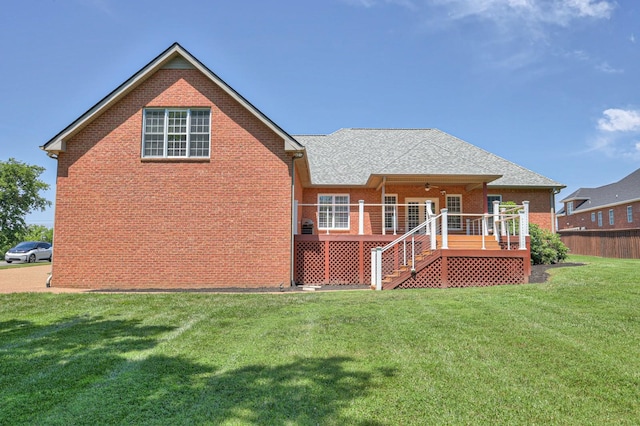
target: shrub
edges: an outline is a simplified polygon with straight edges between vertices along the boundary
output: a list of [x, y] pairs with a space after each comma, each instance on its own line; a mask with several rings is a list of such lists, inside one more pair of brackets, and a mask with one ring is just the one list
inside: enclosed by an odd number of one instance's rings
[[533, 265], [546, 264], [554, 264], [566, 260], [568, 253], [568, 249], [560, 239], [559, 235], [543, 229], [535, 224], [530, 224], [529, 226], [531, 253], [531, 261]]

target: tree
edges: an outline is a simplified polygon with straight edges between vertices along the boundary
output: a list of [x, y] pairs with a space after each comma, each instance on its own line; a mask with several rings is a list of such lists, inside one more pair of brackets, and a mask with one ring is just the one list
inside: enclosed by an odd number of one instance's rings
[[53, 228], [49, 228], [45, 226], [41, 225], [28, 225], [25, 232], [20, 239], [26, 241], [42, 241], [52, 243], [53, 239]]
[[46, 170], [41, 166], [29, 165], [11, 158], [7, 162], [0, 161], [0, 252], [4, 252], [25, 234], [27, 230], [25, 219], [26, 215], [35, 210], [43, 211], [47, 207], [52, 203], [39, 194], [49, 189], [49, 185], [38, 178]]
[[565, 260], [568, 254], [568, 249], [565, 244], [561, 241], [559, 236], [547, 230], [541, 228], [535, 224], [529, 224], [531, 255], [531, 260], [533, 265], [546, 264], [553, 264], [561, 262]]

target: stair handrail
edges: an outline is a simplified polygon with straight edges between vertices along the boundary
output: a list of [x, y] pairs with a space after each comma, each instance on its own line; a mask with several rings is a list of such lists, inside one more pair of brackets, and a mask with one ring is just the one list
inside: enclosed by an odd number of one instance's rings
[[[441, 215], [433, 216], [411, 230], [389, 243], [385, 246], [381, 248], [381, 251], [384, 252], [410, 236], [415, 234], [423, 228], [427, 229], [426, 228], [427, 226], [431, 226], [431, 222], [435, 221], [442, 216]], [[430, 228], [427, 234], [431, 235]]]
[[405, 267], [407, 263], [406, 254], [406, 248], [407, 240], [411, 237], [412, 251], [411, 249], [412, 261], [412, 269], [415, 264], [415, 236], [423, 229], [425, 230], [425, 235], [429, 236], [431, 249], [435, 250], [437, 222], [444, 214], [437, 215], [427, 214], [427, 219], [420, 224], [394, 240], [383, 247], [371, 248], [371, 283], [377, 291], [382, 289], [382, 254], [391, 248], [402, 242], [404, 246], [403, 263]]

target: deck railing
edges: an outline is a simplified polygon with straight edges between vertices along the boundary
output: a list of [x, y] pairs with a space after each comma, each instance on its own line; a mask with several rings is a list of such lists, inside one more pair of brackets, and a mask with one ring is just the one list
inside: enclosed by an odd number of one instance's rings
[[[420, 226], [422, 221], [426, 219], [427, 213], [433, 211], [432, 203], [429, 199], [423, 205], [413, 204], [392, 204], [366, 203], [361, 199], [357, 204], [304, 204], [294, 201], [294, 226], [293, 231], [294, 235], [309, 233], [335, 234], [342, 235], [346, 234], [369, 235], [402, 235], [411, 230], [411, 226]], [[447, 226], [448, 231], [470, 235], [488, 235], [492, 233], [496, 235], [517, 235], [519, 231], [519, 213], [523, 212], [528, 219], [528, 201], [519, 206], [501, 205], [497, 200], [493, 206], [493, 214], [479, 214], [448, 212]], [[528, 223], [525, 227], [528, 234]]]
[[[378, 247], [371, 250], [371, 283], [377, 290], [381, 290], [383, 278], [399, 268], [398, 259], [402, 259], [402, 266], [409, 266], [414, 272], [416, 263], [416, 257], [437, 249], [448, 249], [449, 222], [462, 223], [463, 219], [467, 226], [467, 233], [478, 231], [477, 235], [481, 235], [481, 245], [478, 249], [486, 249], [485, 236], [489, 235], [489, 219], [492, 219], [494, 226], [494, 236], [496, 241], [500, 241], [502, 237], [506, 237], [507, 250], [511, 250], [511, 235], [519, 235], [518, 246], [520, 250], [526, 250], [526, 237], [528, 233], [528, 202], [524, 201], [523, 205], [517, 206], [501, 207], [499, 202], [494, 203], [494, 214], [464, 214], [458, 213], [450, 214], [447, 209], [442, 209], [440, 214], [436, 216], [428, 213], [425, 221], [390, 243], [383, 247]], [[441, 236], [441, 246], [437, 247], [437, 235]], [[427, 201], [427, 212], [431, 212], [431, 207]]]

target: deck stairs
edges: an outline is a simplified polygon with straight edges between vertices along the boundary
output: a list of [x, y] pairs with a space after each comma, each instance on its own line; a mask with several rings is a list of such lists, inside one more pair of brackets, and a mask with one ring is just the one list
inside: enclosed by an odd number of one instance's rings
[[[415, 255], [415, 268], [411, 260], [408, 260], [407, 265], [401, 266], [389, 274], [384, 276], [382, 280], [382, 290], [393, 289], [408, 278], [413, 274], [429, 265], [439, 257], [440, 250], [436, 248], [435, 252], [429, 249]], [[469, 235], [460, 235], [450, 234], [448, 237], [448, 250], [475, 250], [482, 249], [482, 237], [484, 240], [485, 250], [501, 250], [499, 243], [491, 236]], [[436, 247], [441, 248], [442, 246], [441, 236], [438, 235]]]

